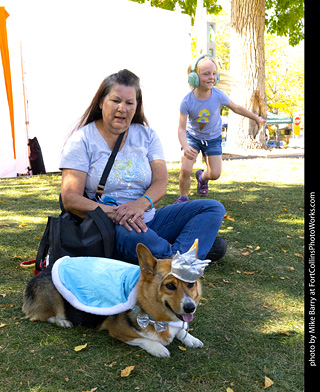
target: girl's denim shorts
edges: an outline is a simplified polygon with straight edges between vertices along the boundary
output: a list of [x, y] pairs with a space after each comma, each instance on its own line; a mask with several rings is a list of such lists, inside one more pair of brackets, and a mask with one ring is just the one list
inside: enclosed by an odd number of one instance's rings
[[187, 136], [187, 141], [189, 145], [197, 150], [202, 152], [203, 156], [222, 155], [222, 137], [221, 135], [214, 139], [208, 140], [203, 140], [195, 138], [187, 132], [186, 134]]

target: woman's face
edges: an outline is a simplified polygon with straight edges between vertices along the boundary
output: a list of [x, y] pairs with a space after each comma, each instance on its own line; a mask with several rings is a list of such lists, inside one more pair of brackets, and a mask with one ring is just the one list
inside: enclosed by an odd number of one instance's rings
[[102, 109], [102, 117], [104, 129], [108, 132], [119, 134], [127, 130], [129, 126], [136, 111], [137, 106], [136, 91], [134, 87], [130, 86], [120, 85], [120, 84], [114, 86], [109, 93], [105, 97], [100, 104], [100, 108]]

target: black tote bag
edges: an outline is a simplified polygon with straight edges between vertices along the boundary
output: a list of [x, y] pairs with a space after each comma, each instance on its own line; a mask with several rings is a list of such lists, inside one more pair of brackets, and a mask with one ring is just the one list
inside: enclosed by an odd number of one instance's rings
[[52, 264], [61, 257], [66, 256], [87, 256], [111, 258], [113, 251], [115, 240], [114, 222], [104, 213], [102, 209], [98, 206], [94, 211], [87, 211], [87, 217], [82, 220], [69, 213], [63, 213], [58, 217], [48, 217], [47, 225], [39, 246], [36, 258], [36, 270], [41, 271], [45, 266], [44, 260], [49, 256], [49, 263]]

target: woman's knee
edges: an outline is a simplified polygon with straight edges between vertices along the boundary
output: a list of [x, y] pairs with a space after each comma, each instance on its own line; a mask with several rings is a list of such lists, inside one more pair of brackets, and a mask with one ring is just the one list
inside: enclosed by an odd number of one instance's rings
[[211, 212], [215, 214], [215, 216], [217, 216], [221, 217], [222, 220], [225, 214], [225, 208], [222, 203], [216, 200], [212, 199], [207, 199], [205, 200], [199, 200], [202, 204], [204, 210], [202, 211], [207, 212]]

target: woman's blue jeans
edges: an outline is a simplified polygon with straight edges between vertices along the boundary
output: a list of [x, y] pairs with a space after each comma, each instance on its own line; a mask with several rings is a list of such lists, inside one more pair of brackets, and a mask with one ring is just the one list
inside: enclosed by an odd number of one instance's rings
[[224, 206], [216, 200], [207, 199], [205, 200], [193, 200], [178, 204], [168, 205], [162, 207], [157, 210], [153, 219], [147, 223], [148, 229], [146, 233], [137, 233], [135, 230], [129, 231], [121, 225], [115, 225], [116, 237], [116, 241], [114, 257], [123, 260], [131, 262], [138, 262], [136, 247], [138, 243], [144, 243], [156, 258], [167, 258], [173, 256], [178, 250], [181, 254], [187, 252], [194, 243], [195, 239], [199, 240], [198, 259], [204, 259], [211, 248], [214, 242], [225, 214]]

